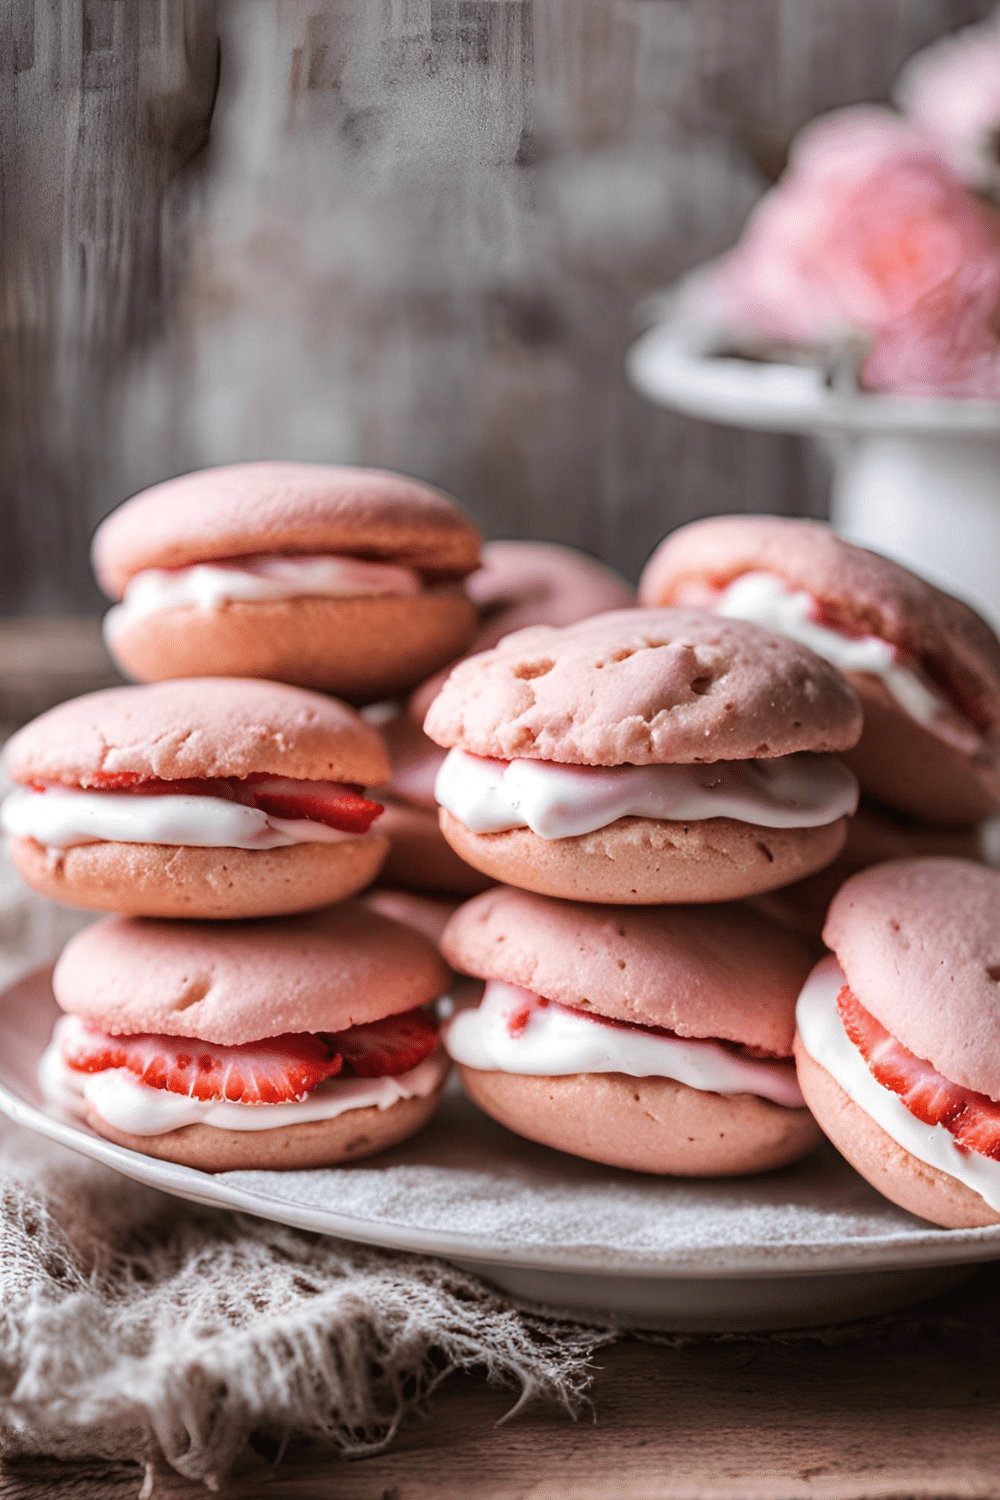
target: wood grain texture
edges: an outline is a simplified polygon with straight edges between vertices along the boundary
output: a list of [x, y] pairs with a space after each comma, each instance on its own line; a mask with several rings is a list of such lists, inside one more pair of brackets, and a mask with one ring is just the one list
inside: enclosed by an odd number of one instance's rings
[[[513, 1398], [473, 1376], [451, 1378], [433, 1398], [430, 1419], [410, 1421], [386, 1454], [352, 1463], [294, 1447], [274, 1469], [267, 1446], [224, 1492], [235, 1500], [564, 1500], [939, 1500], [997, 1500], [1000, 1495], [1000, 1384], [994, 1355], [1000, 1312], [993, 1267], [987, 1268], [971, 1286], [924, 1309], [885, 1320], [866, 1335], [828, 1344], [795, 1337], [693, 1341], [678, 1349], [625, 1341], [597, 1354], [592, 1413], [574, 1423], [564, 1412], [536, 1403], [500, 1427]], [[55, 1494], [86, 1500], [133, 1500], [140, 1485], [140, 1471], [123, 1465], [71, 1465], [25, 1460], [3, 1471], [0, 1500], [41, 1500]], [[147, 1500], [174, 1500], [206, 1493], [169, 1471], [152, 1481]]]
[[0, 610], [92, 610], [97, 600], [84, 553], [91, 526], [137, 486], [200, 465], [268, 455], [389, 465], [445, 485], [469, 505], [490, 533], [551, 537], [583, 545], [633, 575], [666, 528], [697, 514], [738, 508], [820, 513], [826, 501], [824, 465], [795, 439], [722, 430], [655, 410], [627, 391], [620, 367], [637, 303], [682, 270], [730, 243], [795, 128], [820, 108], [883, 95], [903, 58], [942, 31], [989, 13], [989, 0], [145, 0], [5, 0], [0, 15], [3, 347], [0, 356], [0, 501], [10, 543], [0, 550]]

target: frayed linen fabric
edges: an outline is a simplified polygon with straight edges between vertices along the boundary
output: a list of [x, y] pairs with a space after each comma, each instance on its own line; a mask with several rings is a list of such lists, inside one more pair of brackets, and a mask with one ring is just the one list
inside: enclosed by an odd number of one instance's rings
[[[166, 1465], [214, 1490], [253, 1453], [249, 1440], [278, 1455], [291, 1440], [315, 1441], [352, 1458], [389, 1444], [401, 1423], [452, 1370], [477, 1369], [512, 1391], [512, 1408], [533, 1397], [550, 1398], [575, 1413], [585, 1402], [592, 1351], [613, 1337], [608, 1329], [580, 1327], [520, 1309], [473, 1277], [432, 1258], [385, 1252], [170, 1197], [0, 1120], [0, 1458], [40, 1455], [68, 1460], [135, 1460], [146, 1469], [145, 1490]], [[53, 958], [67, 938], [93, 917], [55, 906], [23, 887], [0, 850], [0, 986]]]
[[477, 1368], [518, 1394], [515, 1405], [536, 1396], [555, 1400], [574, 1413], [584, 1401], [593, 1350], [613, 1336], [607, 1329], [581, 1327], [517, 1308], [472, 1276], [436, 1259], [387, 1252], [295, 1230], [263, 1220], [179, 1202], [9, 1126], [0, 1133], [0, 1454], [140, 1460], [152, 1472], [165, 1462], [187, 1478], [217, 1489], [240, 1461], [252, 1436], [282, 1448], [290, 1439], [319, 1441], [351, 1458], [379, 1450], [391, 1440], [401, 1421], [452, 1371]]

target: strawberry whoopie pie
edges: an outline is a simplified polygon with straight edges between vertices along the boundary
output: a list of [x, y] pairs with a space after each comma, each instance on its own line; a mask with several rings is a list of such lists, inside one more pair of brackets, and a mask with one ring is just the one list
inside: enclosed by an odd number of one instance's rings
[[820, 940], [831, 901], [846, 880], [863, 869], [892, 860], [925, 856], [948, 856], [977, 860], [983, 857], [983, 834], [977, 825], [952, 826], [916, 821], [862, 797], [855, 815], [849, 820], [846, 843], [840, 854], [825, 869], [783, 888], [752, 898], [754, 906], [768, 916], [815, 940]]
[[64, 1014], [40, 1063], [41, 1089], [51, 1103], [84, 1118], [96, 1133], [139, 1152], [212, 1172], [246, 1168], [298, 1168], [330, 1164], [368, 1155], [412, 1135], [431, 1116], [448, 1070], [433, 1013], [425, 1008], [443, 993], [450, 977], [435, 947], [418, 932], [350, 900], [315, 913], [250, 923], [187, 923], [116, 917], [94, 924], [70, 941], [55, 967], [52, 987]]
[[963, 859], [931, 858], [885, 863], [850, 878], [832, 902], [823, 937], [833, 952], [812, 971], [797, 1002], [796, 1062], [803, 1095], [822, 1129], [851, 1164], [890, 1201], [936, 1224], [957, 1228], [1000, 1223], [1000, 921], [1000, 873]]
[[17, 786], [0, 808], [0, 822], [10, 836], [13, 861], [31, 887], [69, 905], [141, 916], [216, 918], [267, 916], [311, 909], [352, 894], [373, 880], [388, 846], [373, 826], [382, 808], [363, 789], [386, 778], [390, 769], [382, 740], [354, 710], [320, 694], [266, 681], [198, 678], [97, 692], [59, 705], [24, 727], [7, 743], [3, 766]]
[[820, 1135], [797, 1086], [792, 1057], [795, 998], [811, 963], [809, 946], [741, 906], [643, 909], [565, 902], [499, 886], [463, 905], [445, 928], [441, 950], [455, 969], [488, 981], [479, 1007], [459, 1010], [444, 1027], [443, 1040], [471, 1097], [489, 1114], [522, 1136], [590, 1160], [646, 1172], [682, 1175], [730, 1175], [768, 1170], [796, 1160], [816, 1145]]
[[858, 796], [855, 778], [831, 753], [853, 746], [862, 726], [859, 702], [843, 676], [805, 647], [754, 626], [698, 611], [636, 609], [609, 613], [566, 627], [525, 629], [455, 667], [428, 712], [424, 730], [450, 752], [435, 780], [443, 834], [464, 860], [500, 881], [551, 896], [626, 904], [728, 900], [777, 887], [827, 865], [839, 851]]
[[839, 539], [826, 525], [808, 520], [737, 516], [698, 521], [673, 533], [655, 550], [639, 582], [643, 604], [698, 606], [730, 618], [748, 620], [802, 642], [847, 673], [863, 702], [865, 730], [857, 747], [845, 756], [867, 794], [892, 807], [921, 820], [958, 824], [978, 821], [1000, 811], [1000, 643], [988, 625], [969, 607], [887, 559]]
[[474, 630], [475, 612], [460, 583], [478, 565], [480, 540], [476, 527], [445, 494], [403, 476], [379, 471], [263, 461], [196, 472], [162, 483], [133, 497], [101, 523], [93, 542], [93, 567], [106, 594], [121, 601], [106, 617], [105, 632], [110, 651], [126, 675], [143, 681], [192, 676], [264, 677], [323, 690], [360, 704], [403, 693], [462, 651]]
[[[565, 625], [597, 613], [634, 604], [634, 593], [620, 576], [587, 555], [565, 546], [500, 540], [483, 547], [482, 567], [468, 578], [466, 587], [479, 615], [478, 628], [466, 654], [488, 649], [511, 631], [535, 624]], [[381, 828], [391, 842], [382, 878], [414, 889], [440, 891], [469, 896], [487, 888], [491, 881], [460, 859], [441, 834], [433, 785], [445, 753], [424, 735], [421, 726], [427, 710], [447, 676], [446, 670], [425, 682], [396, 715], [381, 725], [392, 761], [392, 779], [380, 792], [386, 803]]]

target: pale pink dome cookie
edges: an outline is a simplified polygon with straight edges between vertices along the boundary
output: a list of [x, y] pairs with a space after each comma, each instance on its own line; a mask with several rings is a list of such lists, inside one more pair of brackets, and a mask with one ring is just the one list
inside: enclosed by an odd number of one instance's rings
[[866, 722], [860, 743], [844, 756], [868, 795], [917, 819], [947, 823], [972, 823], [1000, 811], [1000, 643], [986, 622], [966, 605], [885, 558], [844, 541], [819, 521], [732, 515], [693, 523], [668, 536], [653, 553], [640, 579], [640, 596], [645, 604], [697, 605], [728, 617], [751, 620], [804, 642], [846, 672], [861, 698]]
[[432, 1114], [449, 1068], [429, 1006], [447, 988], [449, 972], [432, 944], [418, 932], [355, 901], [303, 915], [254, 922], [188, 923], [117, 917], [94, 924], [69, 942], [55, 968], [52, 987], [64, 1014], [40, 1063], [40, 1085], [50, 1102], [85, 1119], [95, 1132], [135, 1151], [208, 1171], [313, 1167], [354, 1159], [391, 1146], [418, 1130]]
[[1000, 1017], [996, 990], [1000, 979], [1000, 872], [960, 859], [928, 858], [887, 863], [863, 871], [846, 882], [832, 903], [823, 936], [833, 953], [815, 968], [798, 999], [795, 1050], [801, 1090], [822, 1129], [863, 1176], [897, 1205], [944, 1227], [970, 1227], [1000, 1223]]
[[450, 752], [435, 782], [444, 835], [463, 858], [496, 879], [544, 894], [582, 900], [632, 904], [727, 900], [778, 887], [824, 866], [840, 851], [857, 796], [856, 780], [829, 752], [850, 748], [860, 732], [860, 705], [843, 676], [801, 645], [755, 627], [695, 610], [632, 610], [613, 612], [560, 629], [541, 626], [517, 632], [490, 650], [457, 664], [428, 712], [424, 730]]
[[352, 708], [327, 697], [282, 684], [256, 680], [194, 678], [93, 693], [59, 705], [20, 730], [7, 744], [3, 765], [16, 786], [0, 810], [16, 866], [31, 887], [69, 905], [150, 917], [244, 918], [308, 910], [351, 895], [372, 881], [388, 848], [376, 825], [381, 808], [364, 790], [388, 778], [389, 763], [381, 737]]
[[93, 543], [93, 567], [105, 592], [122, 602], [107, 615], [104, 629], [110, 650], [123, 671], [142, 682], [187, 676], [265, 677], [326, 691], [360, 704], [405, 692], [461, 651], [472, 634], [476, 614], [460, 583], [478, 565], [480, 540], [475, 524], [443, 493], [404, 476], [380, 471], [295, 463], [257, 462], [200, 471], [167, 481], [132, 497], [100, 524]]
[[566, 902], [500, 886], [468, 902], [450, 919], [440, 946], [454, 968], [488, 981], [479, 1007], [460, 1010], [444, 1029], [444, 1042], [470, 1095], [488, 1113], [521, 1135], [578, 1156], [633, 1170], [688, 1176], [741, 1174], [767, 1170], [795, 1161], [817, 1144], [818, 1132], [795, 1082], [792, 1058], [794, 1002], [810, 964], [809, 946], [741, 906], [642, 909]]

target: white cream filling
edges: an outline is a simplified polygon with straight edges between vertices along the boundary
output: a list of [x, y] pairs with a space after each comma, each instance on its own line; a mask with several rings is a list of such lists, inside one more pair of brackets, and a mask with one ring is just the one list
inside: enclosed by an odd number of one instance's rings
[[835, 958], [827, 957], [816, 966], [803, 988], [797, 1004], [796, 1016], [799, 1035], [807, 1053], [835, 1079], [848, 1096], [871, 1117], [897, 1144], [923, 1162], [946, 1173], [979, 1194], [991, 1208], [1000, 1212], [1000, 1163], [959, 1146], [944, 1125], [927, 1125], [911, 1113], [895, 1093], [878, 1082], [869, 1069], [862, 1054], [846, 1034], [835, 1000], [846, 979]]
[[[622, 1073], [632, 1077], [666, 1077], [698, 1090], [722, 1094], [750, 1093], [786, 1107], [800, 1108], [805, 1106], [790, 1060], [758, 1061], [738, 1057], [713, 1041], [658, 1036], [652, 1033], [618, 1027], [558, 1004], [539, 1005], [537, 995], [519, 987], [493, 979], [487, 984], [480, 1006], [458, 1011], [443, 1029], [442, 1040], [450, 1056], [461, 1064], [481, 1070], [540, 1076], [560, 1076], [582, 1073]], [[527, 1021], [512, 1032], [510, 1021], [528, 1010]]]
[[103, 841], [198, 847], [218, 847], [263, 850], [310, 842], [335, 842], [359, 837], [308, 819], [282, 819], [223, 797], [169, 794], [161, 796], [81, 790], [52, 786], [41, 792], [19, 786], [0, 805], [0, 825], [10, 835], [29, 838], [52, 850]]
[[[889, 642], [874, 636], [853, 639], [819, 623], [814, 617], [818, 602], [806, 591], [791, 591], [780, 577], [766, 572], [749, 572], [739, 577], [727, 587], [714, 607], [717, 614], [754, 623], [801, 643], [845, 672], [863, 672], [879, 677], [899, 707], [916, 721], [931, 728], [943, 718], [954, 719], [957, 713], [937, 690], [913, 670], [898, 664], [898, 652]], [[980, 737], [970, 724], [970, 731]]]
[[56, 1025], [53, 1038], [39, 1061], [39, 1082], [43, 1095], [50, 1104], [73, 1115], [82, 1115], [84, 1102], [114, 1129], [140, 1136], [160, 1135], [196, 1123], [229, 1130], [256, 1131], [333, 1118], [352, 1110], [366, 1108], [386, 1109], [401, 1100], [428, 1097], [438, 1088], [451, 1065], [441, 1048], [403, 1075], [374, 1078], [334, 1077], [323, 1081], [301, 1101], [276, 1104], [245, 1104], [227, 1101], [203, 1101], [146, 1085], [127, 1069], [111, 1069], [89, 1074], [67, 1067], [60, 1049], [60, 1040], [79, 1019], [65, 1016]]
[[139, 620], [163, 611], [181, 608], [214, 609], [225, 603], [239, 601], [259, 602], [314, 596], [337, 598], [411, 596], [423, 591], [419, 574], [408, 568], [344, 557], [263, 555], [219, 563], [204, 563], [178, 569], [149, 569], [136, 574], [127, 584], [123, 601], [108, 611], [103, 622], [107, 639]]
[[587, 834], [629, 815], [676, 822], [726, 817], [768, 828], [798, 828], [824, 826], [856, 810], [859, 789], [852, 773], [834, 756], [802, 753], [771, 759], [715, 762], [708, 764], [594, 767], [530, 760], [501, 761], [475, 756], [457, 748], [450, 751], [434, 782], [437, 801], [476, 835], [526, 826], [545, 840]]

